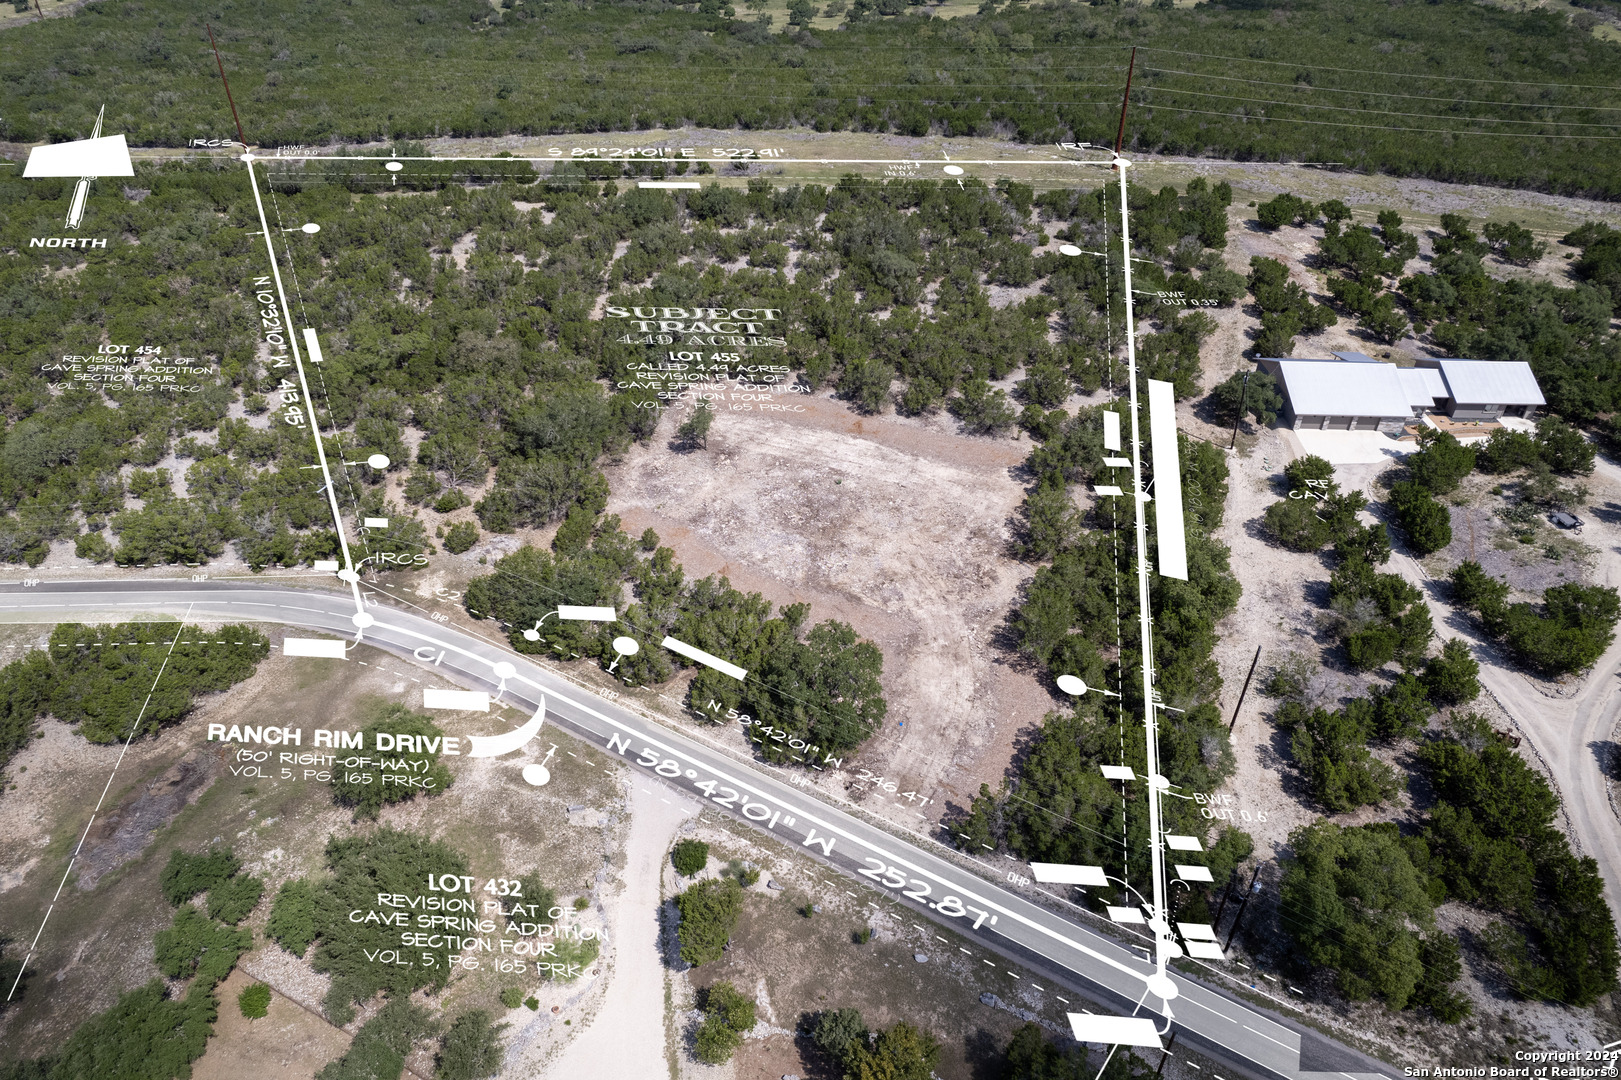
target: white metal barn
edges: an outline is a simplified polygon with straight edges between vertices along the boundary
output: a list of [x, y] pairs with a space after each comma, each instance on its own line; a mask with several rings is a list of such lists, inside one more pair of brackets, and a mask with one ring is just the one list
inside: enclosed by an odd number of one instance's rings
[[1507, 416], [1532, 417], [1545, 400], [1527, 363], [1447, 359], [1419, 361], [1416, 368], [1399, 368], [1359, 353], [1345, 352], [1324, 359], [1268, 358], [1259, 360], [1260, 368], [1276, 380], [1284, 400], [1283, 419], [1294, 429], [1345, 430], [1377, 430], [1394, 434], [1428, 412], [1460, 420], [1487, 420]]

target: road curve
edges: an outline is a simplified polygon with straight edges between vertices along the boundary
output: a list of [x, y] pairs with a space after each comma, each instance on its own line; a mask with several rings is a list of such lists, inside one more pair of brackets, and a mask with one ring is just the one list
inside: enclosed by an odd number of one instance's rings
[[[1127, 948], [1024, 898], [920, 844], [900, 838], [791, 784], [785, 771], [738, 761], [678, 731], [615, 705], [513, 651], [394, 605], [389, 597], [369, 591], [364, 641], [469, 688], [495, 690], [501, 682], [494, 665], [507, 664], [506, 698], [531, 709], [544, 693], [548, 722], [624, 760], [630, 769], [707, 800], [929, 919], [1113, 1012], [1161, 1015], [1160, 998], [1147, 996], [1146, 979], [1154, 970], [1143, 951]], [[198, 621], [264, 621], [353, 638], [356, 633], [354, 601], [341, 593], [217, 581], [85, 582], [0, 583], [0, 617], [40, 622], [185, 616]], [[1393, 1069], [1280, 1015], [1258, 1009], [1203, 981], [1176, 974], [1177, 995], [1169, 1004], [1180, 1043], [1253, 1080], [1391, 1077]]]

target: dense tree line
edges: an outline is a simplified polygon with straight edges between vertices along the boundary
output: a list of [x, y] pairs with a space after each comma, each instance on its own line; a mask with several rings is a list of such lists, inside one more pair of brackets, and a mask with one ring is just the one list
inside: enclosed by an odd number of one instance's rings
[[1334, 969], [1340, 991], [1353, 1000], [1377, 996], [1392, 1008], [1427, 1007], [1440, 1019], [1455, 1023], [1470, 1014], [1470, 1002], [1448, 986], [1462, 974], [1458, 940], [1434, 930], [1434, 908], [1449, 897], [1506, 916], [1479, 935], [1485, 952], [1510, 987], [1521, 996], [1585, 1007], [1617, 986], [1618, 957], [1613, 916], [1603, 898], [1603, 884], [1592, 858], [1578, 858], [1554, 823], [1559, 798], [1544, 780], [1475, 714], [1453, 714], [1440, 732], [1420, 744], [1416, 761], [1436, 797], [1418, 830], [1406, 834], [1393, 822], [1347, 828], [1322, 821], [1291, 834], [1292, 855], [1285, 868], [1279, 917], [1306, 962]]
[[1555, 822], [1560, 800], [1548, 783], [1496, 735], [1485, 721], [1473, 715], [1455, 718], [1445, 736], [1426, 743], [1418, 758], [1438, 797], [1421, 834], [1429, 856], [1429, 870], [1444, 882], [1450, 895], [1504, 914], [1510, 921], [1495, 924], [1483, 934], [1487, 952], [1522, 996], [1585, 1006], [1616, 988], [1618, 960], [1615, 925], [1594, 859], [1577, 856]]
[[[1582, 252], [1573, 266], [1579, 281], [1568, 289], [1548, 280], [1489, 273], [1488, 263], [1520, 267], [1540, 258], [1547, 248], [1516, 222], [1487, 222], [1482, 240], [1466, 217], [1447, 212], [1430, 236], [1434, 258], [1422, 272], [1403, 275], [1404, 266], [1418, 253], [1418, 239], [1393, 210], [1380, 211], [1375, 225], [1350, 223], [1350, 211], [1337, 199], [1315, 206], [1286, 193], [1257, 208], [1263, 224], [1322, 226], [1317, 263], [1335, 272], [1326, 282], [1335, 303], [1372, 337], [1390, 345], [1410, 332], [1439, 355], [1483, 360], [1520, 361], [1530, 364], [1550, 408], [1570, 423], [1591, 424], [1616, 412], [1621, 398], [1621, 336], [1610, 325], [1621, 294], [1621, 235], [1606, 224], [1589, 223], [1562, 238]], [[1263, 315], [1255, 356], [1287, 356], [1292, 343], [1288, 312], [1293, 312], [1295, 333], [1325, 329], [1336, 317], [1328, 308], [1314, 321], [1314, 306], [1277, 261], [1256, 258], [1249, 284]]]
[[[120, 741], [137, 734], [151, 734], [188, 716], [199, 694], [226, 689], [255, 673], [257, 662], [269, 654], [269, 641], [257, 630], [235, 623], [210, 632], [176, 623], [128, 623], [106, 626], [60, 623], [53, 630], [46, 649], [33, 651], [0, 669], [0, 768], [35, 736], [38, 721], [49, 714], [77, 728], [92, 743]], [[140, 731], [131, 731], [140, 716]]]
[[[627, 683], [641, 685], [669, 680], [678, 666], [699, 668], [688, 689], [688, 707], [718, 721], [734, 708], [753, 717], [769, 734], [751, 733], [767, 760], [804, 763], [815, 746], [820, 756], [852, 752], [873, 734], [888, 710], [881, 688], [882, 653], [843, 623], [829, 620], [808, 628], [809, 605], [794, 603], [777, 612], [758, 594], [743, 594], [721, 576], [687, 582], [672, 553], [650, 529], [636, 542], [623, 532], [615, 515], [587, 522], [589, 545], [568, 553], [560, 542], [552, 552], [526, 547], [495, 562], [493, 573], [473, 579], [466, 592], [466, 607], [477, 616], [500, 619], [515, 650], [564, 657], [582, 655], [617, 663], [616, 674]], [[749, 672], [742, 682], [658, 647], [666, 634], [731, 661]], [[615, 606], [623, 611], [618, 621], [607, 625], [547, 620], [560, 603]], [[634, 656], [619, 656], [611, 641], [626, 633], [642, 645]], [[539, 623], [537, 641], [524, 636]], [[624, 604], [627, 586], [636, 600]]]
[[[215, 29], [254, 141], [265, 144], [683, 127], [754, 131], [793, 126], [956, 136], [1010, 133], [1022, 141], [1112, 140], [1128, 45], [1146, 46], [1134, 80], [1130, 146], [1170, 154], [1210, 153], [1237, 159], [1343, 162], [1349, 168], [1613, 195], [1615, 179], [1601, 164], [1614, 96], [1591, 88], [1617, 86], [1617, 60], [1585, 30], [1554, 11], [1514, 12], [1461, 3], [1392, 8], [1376, 0], [1335, 3], [1299, 0], [1282, 20], [1249, 5], [1207, 6], [1196, 11], [1159, 5], [1011, 4], [946, 21], [898, 0], [855, 0], [838, 29], [812, 29], [802, 4], [782, 32], [717, 0], [685, 5], [645, 0], [593, 4], [519, 0], [499, 8], [467, 1], [411, 9], [358, 0], [337, 14], [294, 12], [270, 25], [224, 12]], [[128, 132], [136, 145], [182, 145], [198, 131], [219, 133], [221, 91], [194, 3], [105, 0], [66, 18], [16, 26], [0, 78], [4, 138], [19, 141], [84, 137], [102, 101], [114, 102], [108, 130]], [[1358, 97], [1372, 77], [1384, 90], [1419, 95], [1430, 108], [1372, 107]], [[1558, 123], [1515, 105], [1556, 106]]]
[[1339, 991], [1352, 1002], [1376, 997], [1393, 1009], [1428, 1007], [1439, 1019], [1456, 1023], [1470, 1014], [1470, 1002], [1449, 986], [1461, 975], [1460, 950], [1456, 939], [1435, 929], [1436, 882], [1421, 867], [1427, 857], [1423, 841], [1401, 835], [1396, 824], [1383, 822], [1348, 828], [1321, 821], [1295, 830], [1290, 837], [1291, 854], [1285, 866], [1281, 889], [1281, 918], [1303, 959], [1312, 965], [1333, 969]]
[[1282, 700], [1274, 718], [1291, 736], [1291, 751], [1296, 767], [1301, 770], [1313, 800], [1333, 814], [1393, 800], [1406, 784], [1392, 767], [1373, 757], [1366, 748], [1371, 740], [1389, 742], [1416, 737], [1440, 708], [1465, 704], [1479, 695], [1478, 663], [1461, 640], [1448, 640], [1439, 654], [1426, 659], [1421, 673], [1403, 672], [1388, 686], [1376, 686], [1367, 695], [1351, 699], [1340, 710], [1306, 706], [1307, 682], [1313, 667], [1288, 660], [1273, 672], [1264, 689]]
[[[1068, 418], [1027, 459], [1033, 490], [1026, 502], [1025, 557], [1042, 562], [1009, 620], [1009, 631], [1023, 655], [1050, 677], [1075, 674], [1091, 686], [1119, 689], [1119, 704], [1094, 693], [1077, 698], [1071, 710], [1049, 713], [1018, 765], [1018, 776], [995, 792], [986, 784], [950, 831], [966, 847], [1004, 848], [1020, 859], [1101, 865], [1122, 878], [1128, 861], [1140, 873], [1143, 861], [1125, 856], [1146, 849], [1146, 792], [1141, 784], [1127, 785], [1125, 804], [1115, 784], [1102, 778], [1098, 765], [1126, 763], [1141, 774], [1146, 770], [1140, 682], [1122, 676], [1141, 662], [1135, 588], [1118, 586], [1134, 579], [1128, 510], [1102, 498], [1086, 516], [1073, 501], [1070, 488], [1104, 475], [1101, 410], [1090, 409]], [[1180, 792], [1213, 791], [1232, 770], [1232, 752], [1215, 700], [1222, 684], [1212, 656], [1216, 622], [1235, 607], [1240, 589], [1227, 563], [1227, 550], [1212, 535], [1222, 520], [1228, 472], [1221, 450], [1181, 436], [1179, 441], [1190, 580], [1156, 578], [1152, 592], [1156, 686], [1164, 702], [1181, 711], [1162, 713], [1159, 726], [1160, 770]], [[1249, 835], [1229, 828], [1208, 844], [1206, 861], [1220, 884], [1252, 850]], [[1207, 837], [1210, 826], [1189, 800], [1169, 799], [1163, 807], [1167, 830]], [[1200, 913], [1207, 898], [1196, 894], [1185, 910]]]

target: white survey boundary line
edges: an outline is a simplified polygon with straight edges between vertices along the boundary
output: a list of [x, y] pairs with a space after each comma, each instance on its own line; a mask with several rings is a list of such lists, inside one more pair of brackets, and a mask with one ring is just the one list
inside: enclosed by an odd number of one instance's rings
[[[314, 402], [310, 392], [298, 344], [298, 335], [292, 331], [293, 315], [287, 299], [271, 237], [268, 222], [253, 167], [255, 156], [250, 152], [240, 156], [246, 166], [276, 287], [281, 301], [282, 316], [307, 410], [319, 465], [325, 480], [325, 488], [347, 571], [354, 575], [354, 565], [336, 497], [335, 486], [325, 452]], [[365, 606], [360, 594], [358, 574], [349, 583], [358, 613], [364, 613]]]
[[[813, 158], [807, 159], [766, 157], [748, 158], [689, 158], [642, 156], [532, 156], [484, 157], [480, 156], [412, 157], [380, 155], [265, 155], [255, 159], [265, 161], [368, 161], [380, 163], [392, 161], [452, 162], [456, 161], [524, 163], [532, 162], [653, 163], [767, 164], [859, 164], [892, 165], [900, 164], [941, 165], [941, 160], [933, 158], [855, 159]], [[949, 163], [996, 166], [1005, 165], [1060, 165], [1111, 166], [1112, 161], [1077, 160], [1057, 158], [1031, 160], [1017, 159], [955, 159]]]
[[51, 915], [85, 842], [96, 815], [104, 804], [112, 782], [137, 732], [158, 683], [185, 628], [185, 619], [190, 615], [193, 604], [188, 604], [186, 612], [180, 620], [174, 637], [137, 715], [132, 722], [124, 745], [110, 772], [102, 793], [73, 852], [55, 893], [6, 998], [8, 1002], [13, 998]]

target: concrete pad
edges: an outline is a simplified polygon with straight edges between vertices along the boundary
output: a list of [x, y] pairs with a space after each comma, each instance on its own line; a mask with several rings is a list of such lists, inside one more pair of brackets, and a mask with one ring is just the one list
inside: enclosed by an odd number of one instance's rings
[[1334, 465], [1367, 464], [1397, 460], [1418, 449], [1417, 442], [1402, 442], [1390, 436], [1374, 430], [1362, 431], [1320, 430], [1300, 429], [1288, 433], [1296, 437], [1304, 452], [1322, 457]]

